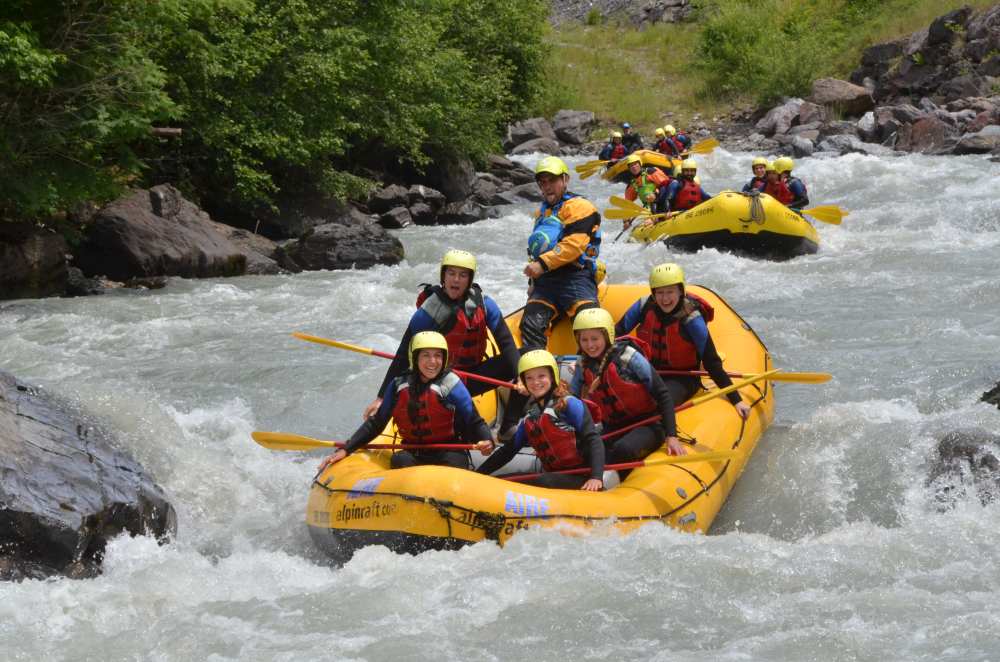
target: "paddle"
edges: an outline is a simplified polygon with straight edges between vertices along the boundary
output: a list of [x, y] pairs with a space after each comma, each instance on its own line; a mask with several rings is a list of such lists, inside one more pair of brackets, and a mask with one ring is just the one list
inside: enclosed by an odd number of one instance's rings
[[[705, 462], [727, 460], [736, 454], [735, 449], [727, 451], [714, 451], [674, 456], [670, 456], [661, 460], [647, 461], [643, 460], [605, 465], [605, 470], [615, 470], [637, 468], [639, 467], [689, 463], [705, 461]], [[540, 477], [543, 473], [531, 473], [514, 475], [498, 476], [500, 479], [512, 481], [522, 481]], [[591, 467], [581, 467], [579, 468], [546, 472], [552, 474], [582, 474], [591, 472]]]
[[651, 215], [649, 211], [637, 212], [629, 209], [613, 208], [607, 208], [603, 214], [604, 217], [611, 220], [624, 220]]
[[[770, 381], [778, 381], [804, 383], [823, 383], [829, 381], [832, 377], [831, 373], [809, 372], [783, 372], [770, 378]], [[709, 372], [702, 370], [658, 370], [659, 375], [676, 376], [699, 376], [697, 377], [709, 376]], [[730, 372], [725, 373], [734, 378], [752, 377], [752, 375], [746, 373]]]
[[[771, 377], [780, 372], [780, 368], [740, 380], [725, 388], [711, 391], [675, 407], [674, 411], [679, 412], [699, 405], [748, 385]], [[624, 427], [602, 435], [602, 439], [607, 439], [618, 436], [633, 429], [652, 423], [660, 419], [660, 415], [655, 415]]]
[[[305, 436], [287, 433], [259, 431], [255, 431], [250, 434], [256, 443], [271, 450], [282, 451], [306, 451], [324, 448], [343, 448], [347, 442], [337, 441], [321, 440]], [[367, 444], [362, 448], [369, 449], [424, 450], [470, 450], [476, 447], [471, 444], [453, 444], [443, 443], [441, 444]]]
[[850, 213], [835, 205], [826, 205], [803, 210], [800, 213], [809, 215], [819, 221], [831, 224], [838, 225], [842, 224], [842, 219]]
[[[299, 339], [359, 353], [372, 355], [388, 359], [395, 359], [394, 355], [376, 350], [338, 341], [310, 335], [298, 332], [293, 332], [292, 335]], [[451, 371], [461, 377], [490, 384], [501, 387], [514, 388], [516, 384], [455, 369]]]
[[609, 198], [609, 202], [619, 208], [636, 212], [636, 214], [649, 213], [647, 208], [641, 204], [620, 196], [614, 195]]

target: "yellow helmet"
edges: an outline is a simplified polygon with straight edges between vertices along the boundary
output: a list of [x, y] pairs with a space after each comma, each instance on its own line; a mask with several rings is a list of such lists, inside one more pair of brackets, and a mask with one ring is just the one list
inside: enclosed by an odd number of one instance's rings
[[565, 162], [557, 156], [548, 156], [541, 159], [537, 164], [535, 170], [536, 179], [541, 173], [546, 173], [558, 176], [565, 175], [569, 176], [569, 170]]
[[782, 156], [775, 160], [774, 163], [776, 170], [780, 173], [791, 172], [794, 167], [794, 161], [790, 157]]
[[752, 168], [761, 165], [767, 166], [768, 160], [764, 157], [755, 157], [752, 162]]
[[658, 137], [663, 137], [665, 134], [665, 130], [662, 128], [656, 128], [654, 132], [654, 134]]
[[615, 138], [622, 139], [623, 137], [622, 133], [618, 131], [614, 131], [613, 133], [612, 131], [611, 138], [613, 139]]
[[666, 125], [664, 128], [665, 133], [671, 136], [675, 136], [677, 132], [674, 126], [670, 125]]
[[598, 259], [596, 263], [595, 277], [595, 281], [598, 285], [606, 279], [607, 269], [606, 263], [602, 260]]
[[448, 362], [448, 346], [445, 337], [440, 333], [433, 331], [422, 331], [415, 334], [412, 338], [409, 347], [409, 365], [411, 370], [416, 369], [417, 362], [416, 355], [419, 350], [426, 349], [440, 349], [444, 351], [444, 365], [447, 366]]
[[449, 266], [462, 268], [470, 270], [472, 274], [470, 282], [474, 280], [477, 267], [477, 262], [475, 256], [467, 251], [455, 249], [447, 250], [441, 260], [440, 267], [440, 279], [443, 283], [445, 268]]
[[601, 308], [589, 308], [578, 313], [573, 322], [573, 330], [574, 334], [580, 331], [590, 329], [601, 329], [605, 331], [607, 339], [609, 345], [615, 341], [615, 326], [613, 318], [609, 312]]
[[552, 354], [543, 349], [536, 349], [525, 353], [519, 360], [517, 366], [517, 371], [519, 376], [525, 372], [534, 368], [543, 367], [548, 367], [552, 372], [553, 386], [558, 380], [559, 370], [555, 359]]
[[698, 167], [697, 162], [693, 159], [684, 159], [681, 164], [681, 171], [688, 170], [693, 170], [697, 171]]
[[768, 172], [778, 172], [775, 162], [769, 160], [766, 164], [765, 171]]
[[640, 155], [634, 153], [627, 156], [625, 160], [627, 166], [629, 167], [635, 163], [642, 163], [642, 159], [641, 159]]
[[649, 285], [651, 290], [661, 287], [672, 285], [685, 285], [685, 277], [684, 272], [681, 266], [675, 263], [664, 263], [654, 267], [649, 274]]

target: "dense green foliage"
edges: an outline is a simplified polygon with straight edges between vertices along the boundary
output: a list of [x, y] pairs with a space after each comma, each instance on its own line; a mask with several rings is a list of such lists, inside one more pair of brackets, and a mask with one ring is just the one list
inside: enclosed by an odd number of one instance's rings
[[696, 66], [704, 80], [703, 96], [722, 98], [750, 96], [760, 103], [770, 102], [781, 96], [808, 94], [813, 80], [825, 76], [843, 76], [859, 65], [860, 50], [882, 38], [895, 37], [927, 26], [933, 18], [963, 4], [985, 5], [991, 2], [958, 2], [943, 0], [705, 0], [698, 5], [701, 25], [695, 59]]
[[[105, 197], [127, 181], [168, 177], [196, 195], [211, 193], [234, 205], [271, 205], [282, 193], [305, 194], [319, 192], [344, 197], [362, 192], [368, 184], [356, 166], [377, 157], [422, 167], [436, 154], [480, 156], [497, 147], [500, 129], [509, 120], [523, 114], [541, 90], [543, 1], [536, 0], [161, 0], [153, 4], [139, 0], [68, 1], [16, 0], [0, 9], [0, 192], [5, 217], [41, 214], [67, 208], [78, 201]], [[149, 128], [157, 123], [184, 128], [183, 138], [174, 142], [149, 137]]]

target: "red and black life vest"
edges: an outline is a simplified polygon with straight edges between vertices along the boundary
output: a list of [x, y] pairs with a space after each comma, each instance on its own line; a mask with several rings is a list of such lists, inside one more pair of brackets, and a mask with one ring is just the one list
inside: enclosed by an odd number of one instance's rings
[[685, 294], [686, 300], [694, 304], [695, 310], [683, 317], [671, 317], [661, 311], [651, 295], [643, 299], [640, 325], [636, 330], [636, 336], [649, 345], [649, 357], [654, 369], [693, 370], [699, 368], [700, 362], [696, 345], [681, 334], [681, 326], [689, 320], [697, 316], [703, 317], [707, 323], [714, 319], [714, 309], [707, 301], [693, 294]]
[[786, 206], [795, 199], [794, 195], [789, 189], [785, 182], [779, 179], [777, 182], [767, 181], [763, 192], [773, 197]]
[[455, 410], [445, 399], [460, 380], [454, 373], [447, 371], [426, 386], [417, 397], [415, 405], [411, 407], [412, 394], [410, 388], [410, 374], [401, 375], [393, 381], [397, 399], [391, 414], [405, 443], [423, 444], [447, 442], [455, 439]]
[[545, 471], [575, 468], [584, 465], [584, 460], [577, 447], [576, 432], [570, 424], [560, 418], [550, 400], [543, 409], [537, 402], [531, 404], [523, 420], [524, 430], [528, 441], [535, 451]]
[[[610, 428], [616, 428], [655, 413], [658, 406], [645, 384], [634, 382], [625, 377], [626, 368], [633, 357], [639, 351], [628, 337], [615, 342], [612, 358], [608, 362], [595, 390], [590, 391], [588, 398], [597, 403], [601, 410], [601, 420]], [[590, 386], [597, 376], [594, 371], [596, 367], [593, 360], [580, 358], [576, 370], [583, 370], [584, 385]]]
[[616, 161], [622, 159], [626, 154], [626, 149], [623, 143], [619, 143], [613, 147], [610, 155], [610, 159]]
[[680, 189], [677, 193], [671, 208], [676, 211], [681, 211], [690, 209], [700, 204], [703, 200], [701, 190], [701, 186], [692, 179], [681, 179], [682, 185]]
[[472, 283], [463, 302], [452, 301], [440, 286], [426, 286], [417, 299], [417, 307], [423, 309], [434, 321], [439, 332], [445, 336], [448, 345], [449, 365], [461, 369], [478, 365], [483, 359], [488, 344], [488, 329], [485, 304], [480, 287]]

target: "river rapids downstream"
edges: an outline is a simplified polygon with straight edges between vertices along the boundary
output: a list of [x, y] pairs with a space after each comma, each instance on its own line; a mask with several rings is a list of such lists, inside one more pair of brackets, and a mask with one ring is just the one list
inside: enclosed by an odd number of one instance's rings
[[[690, 280], [718, 291], [755, 328], [782, 369], [833, 373], [826, 385], [776, 384], [776, 417], [709, 535], [683, 534], [656, 524], [627, 536], [604, 532], [576, 539], [545, 530], [521, 533], [504, 549], [488, 544], [412, 557], [367, 547], [343, 567], [333, 567], [314, 549], [304, 526], [305, 499], [320, 455], [266, 451], [249, 439], [255, 428], [343, 439], [356, 427], [387, 366], [383, 360], [300, 342], [289, 335], [298, 330], [392, 352], [411, 313], [418, 283], [433, 280], [443, 250], [458, 246], [479, 255], [479, 283], [508, 313], [525, 303], [524, 248], [534, 205], [511, 208], [500, 218], [462, 227], [414, 227], [399, 231], [408, 259], [394, 268], [211, 280], [172, 280], [165, 290], [76, 299], [23, 300], [0, 304], [0, 369], [74, 399], [121, 431], [131, 452], [163, 485], [178, 511], [179, 535], [162, 548], [149, 538], [118, 538], [110, 545], [101, 577], [0, 584], [0, 658], [7, 660], [769, 660], [1000, 660], [1000, 505], [982, 505], [973, 496], [942, 512], [927, 478], [938, 438], [956, 428], [1000, 429], [1000, 412], [978, 399], [1000, 376], [1000, 286], [1000, 166], [984, 157], [873, 156], [805, 159], [795, 172], [807, 182], [813, 204], [837, 204], [851, 211], [841, 227], [819, 223], [820, 252], [779, 264], [718, 253], [672, 254], [664, 247], [611, 242], [621, 222], [604, 221], [610, 282], [644, 282], [651, 266], [671, 259], [682, 263]], [[743, 185], [752, 155], [719, 152], [700, 159], [702, 183], [710, 193]], [[574, 178], [571, 188], [603, 206], [622, 186]]]

